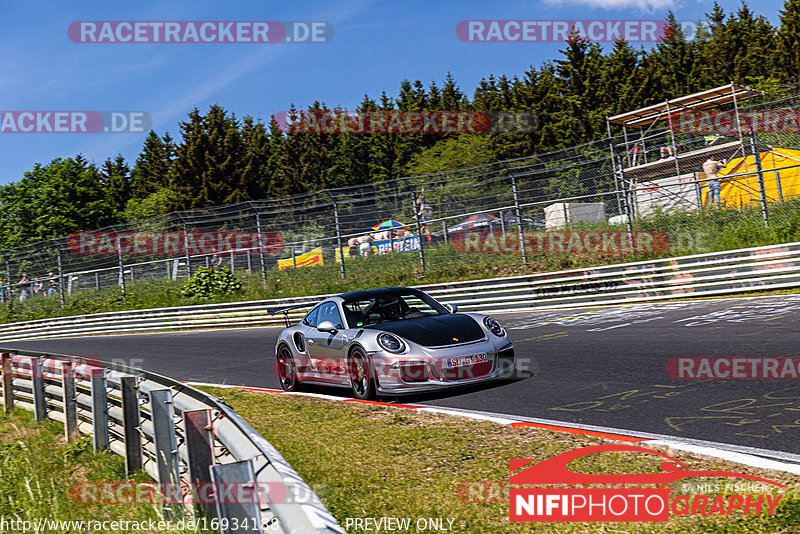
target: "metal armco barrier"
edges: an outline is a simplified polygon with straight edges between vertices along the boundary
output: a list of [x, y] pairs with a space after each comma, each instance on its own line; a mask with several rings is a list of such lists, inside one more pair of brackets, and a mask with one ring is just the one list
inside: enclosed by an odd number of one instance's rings
[[[190, 489], [211, 482], [257, 488], [260, 495], [268, 487], [267, 501], [274, 488], [281, 488], [274, 502], [255, 502], [259, 498], [230, 503], [222, 497], [214, 507], [205, 502], [193, 510], [193, 518], [205, 517], [213, 528], [217, 520], [220, 532], [318, 533], [329, 534], [345, 532], [312, 490], [268, 441], [240, 416], [221, 400], [172, 379], [142, 370], [91, 359], [11, 349], [1, 349], [3, 405], [6, 411], [18, 406], [35, 412], [38, 420], [52, 419], [64, 423], [67, 441], [72, 441], [82, 434], [92, 434], [95, 451], [108, 449], [125, 457], [128, 472], [144, 469], [158, 484], [159, 490], [167, 495], [181, 495], [181, 484]], [[174, 521], [184, 517], [192, 509], [180, 499], [170, 499], [162, 505], [164, 517]], [[224, 495], [224, 486], [219, 486], [218, 495]]]
[[[647, 302], [678, 298], [715, 296], [745, 292], [800, 287], [800, 242], [728, 251], [519, 276], [416, 286], [443, 302], [455, 303], [462, 311], [517, 311], [611, 304]], [[285, 304], [307, 303], [311, 306], [329, 294], [305, 297], [105, 313], [8, 324], [0, 327], [0, 340], [9, 341], [36, 338], [50, 338], [193, 329], [281, 325], [284, 318], [267, 315], [267, 308]], [[302, 317], [302, 311], [289, 315], [293, 320]]]

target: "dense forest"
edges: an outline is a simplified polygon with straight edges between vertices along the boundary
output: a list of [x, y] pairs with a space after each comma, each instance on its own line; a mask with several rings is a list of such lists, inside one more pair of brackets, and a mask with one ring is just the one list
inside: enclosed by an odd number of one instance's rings
[[[0, 188], [0, 248], [63, 236], [78, 230], [101, 227], [173, 211], [274, 197], [346, 185], [387, 180], [535, 154], [587, 142], [606, 135], [605, 116], [732, 82], [749, 85], [773, 97], [797, 92], [800, 73], [800, 0], [786, 1], [777, 27], [742, 3], [738, 11], [727, 13], [716, 3], [690, 41], [670, 12], [662, 41], [647, 49], [618, 40], [606, 49], [573, 33], [565, 43], [559, 58], [515, 75], [484, 77], [469, 97], [449, 73], [440, 83], [402, 80], [397, 95], [364, 96], [357, 111], [398, 110], [402, 111], [435, 110], [458, 111], [521, 110], [533, 112], [538, 119], [538, 128], [530, 133], [470, 134], [284, 134], [274, 119], [268, 125], [248, 116], [240, 118], [216, 104], [203, 113], [195, 108], [181, 124], [178, 138], [150, 131], [135, 162], [116, 156], [98, 165], [78, 156], [35, 165], [22, 178]], [[327, 110], [326, 104], [316, 101], [307, 110]]]

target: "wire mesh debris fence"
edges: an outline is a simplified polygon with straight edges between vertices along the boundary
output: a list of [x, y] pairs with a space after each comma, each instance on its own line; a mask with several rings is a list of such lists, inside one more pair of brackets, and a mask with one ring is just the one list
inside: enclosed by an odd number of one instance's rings
[[[3, 301], [45, 295], [63, 301], [77, 291], [117, 287], [146, 280], [179, 280], [192, 275], [198, 268], [225, 265], [235, 272], [266, 280], [281, 268], [285, 277], [299, 276], [303, 266], [329, 265], [326, 276], [368, 281], [378, 272], [398, 270], [421, 282], [431, 270], [454, 278], [483, 269], [489, 275], [511, 268], [518, 273], [560, 268], [706, 252], [792, 240], [786, 229], [800, 226], [800, 169], [800, 133], [791, 131], [755, 132], [734, 138], [695, 132], [671, 132], [665, 127], [649, 129], [638, 145], [620, 135], [553, 152], [433, 174], [169, 214], [2, 251]], [[709, 155], [726, 161], [720, 202], [710, 206], [708, 181], [702, 166]], [[797, 112], [799, 103], [795, 97], [750, 106], [760, 112]], [[677, 154], [661, 150], [672, 136]]]

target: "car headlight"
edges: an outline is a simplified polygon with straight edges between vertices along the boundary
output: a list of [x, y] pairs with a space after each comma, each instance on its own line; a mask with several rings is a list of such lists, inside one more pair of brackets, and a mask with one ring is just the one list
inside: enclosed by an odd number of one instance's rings
[[378, 344], [385, 350], [392, 353], [400, 353], [404, 351], [405, 347], [402, 341], [394, 335], [386, 333], [381, 333], [377, 338]]
[[486, 316], [483, 320], [485, 326], [489, 330], [495, 335], [499, 337], [504, 337], [505, 333], [498, 321], [491, 317]]

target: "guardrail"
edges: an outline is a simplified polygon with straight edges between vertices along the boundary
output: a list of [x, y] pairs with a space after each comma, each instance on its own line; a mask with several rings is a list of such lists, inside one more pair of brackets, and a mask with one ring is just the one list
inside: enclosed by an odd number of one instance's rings
[[[677, 298], [714, 296], [754, 291], [800, 287], [800, 242], [678, 257], [518, 276], [416, 286], [438, 299], [455, 304], [463, 311], [522, 311], [582, 306], [649, 302]], [[104, 313], [73, 317], [47, 319], [0, 326], [0, 340], [8, 341], [36, 338], [51, 338], [138, 332], [277, 325], [283, 324], [283, 318], [267, 315], [267, 308], [283, 305], [306, 303], [310, 306], [329, 295], [317, 295], [305, 297]], [[296, 319], [303, 315], [296, 311], [289, 318]]]
[[[84, 434], [92, 434], [94, 451], [109, 450], [125, 457], [127, 473], [143, 469], [155, 479], [160, 494], [167, 497], [161, 504], [165, 518], [204, 517], [206, 525], [221, 532], [268, 532], [333, 534], [344, 532], [316, 495], [273, 446], [223, 401], [172, 379], [143, 370], [84, 358], [12, 349], [0, 349], [3, 403], [6, 411], [18, 406], [33, 411], [37, 421], [52, 419], [64, 423], [66, 437], [69, 442]], [[190, 507], [183, 500], [168, 497], [188, 493], [197, 499], [198, 491], [205, 496]], [[226, 490], [235, 495], [243, 487], [249, 489], [249, 497], [225, 499]]]

